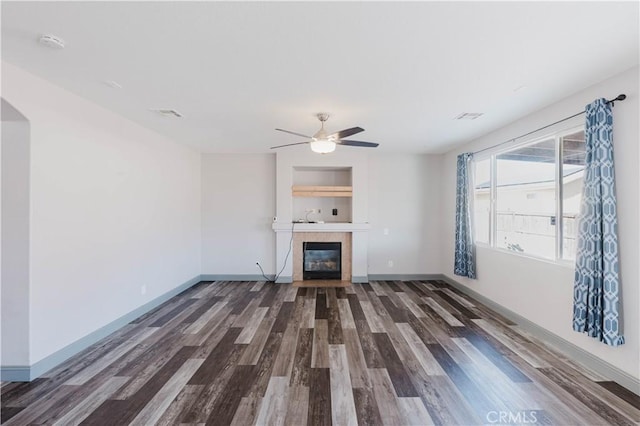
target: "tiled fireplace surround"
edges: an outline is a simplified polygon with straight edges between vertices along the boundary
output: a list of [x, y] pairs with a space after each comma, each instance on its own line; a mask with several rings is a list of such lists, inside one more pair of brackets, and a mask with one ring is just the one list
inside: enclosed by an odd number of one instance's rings
[[292, 251], [293, 281], [303, 281], [303, 242], [341, 242], [341, 280], [351, 280], [351, 232], [296, 232], [294, 235]]
[[[368, 204], [367, 169], [368, 160], [365, 152], [339, 151], [325, 155], [312, 153], [306, 145], [285, 151], [279, 151], [276, 155], [276, 219], [271, 227], [276, 233], [276, 271], [283, 270], [276, 282], [285, 283], [302, 280], [302, 243], [313, 241], [318, 242], [329, 241], [342, 242], [342, 280], [349, 280], [353, 282], [368, 282], [367, 264], [368, 254], [368, 233], [369, 227], [367, 211]], [[292, 192], [294, 168], [350, 168], [352, 183], [352, 223], [293, 223]]]

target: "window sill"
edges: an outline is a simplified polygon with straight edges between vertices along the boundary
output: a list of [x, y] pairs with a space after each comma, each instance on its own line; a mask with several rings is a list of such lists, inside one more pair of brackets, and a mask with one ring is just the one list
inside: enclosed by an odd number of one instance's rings
[[575, 265], [575, 261], [571, 260], [562, 260], [558, 259], [556, 260], [542, 257], [530, 254], [511, 251], [506, 249], [493, 247], [488, 244], [484, 243], [476, 243], [476, 246], [489, 251], [494, 251], [500, 253], [511, 255], [542, 262], [559, 266], [570, 269], [574, 269]]

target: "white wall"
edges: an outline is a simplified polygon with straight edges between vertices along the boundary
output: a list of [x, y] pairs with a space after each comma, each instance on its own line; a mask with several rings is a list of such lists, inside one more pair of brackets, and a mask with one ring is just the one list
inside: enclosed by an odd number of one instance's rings
[[[28, 118], [31, 128], [31, 169], [30, 328], [31, 364], [36, 362], [200, 274], [200, 155], [136, 124], [7, 63], [2, 63], [2, 92], [4, 97]], [[146, 286], [146, 294], [141, 294], [141, 286]]]
[[[443, 211], [443, 271], [450, 277], [624, 371], [635, 378], [639, 377], [639, 349], [640, 327], [639, 308], [640, 294], [638, 289], [639, 275], [638, 264], [639, 202], [638, 142], [640, 138], [638, 127], [638, 67], [602, 82], [467, 145], [446, 154], [443, 163], [442, 207]], [[477, 280], [470, 280], [453, 275], [456, 156], [462, 152], [471, 152], [512, 138], [582, 110], [584, 106], [597, 98], [611, 98], [625, 92], [628, 99], [615, 105], [614, 112], [614, 142], [618, 208], [623, 321], [626, 344], [613, 348], [572, 330], [573, 267], [536, 260], [484, 247], [477, 248]], [[548, 130], [568, 128], [576, 124], [575, 119]], [[582, 115], [577, 121], [585, 120]]]
[[[440, 217], [441, 211], [439, 203], [440, 195], [440, 170], [441, 156], [433, 155], [399, 154], [376, 154], [369, 154], [369, 220], [371, 227], [369, 234], [369, 274], [437, 274], [442, 272], [440, 268]], [[393, 261], [393, 266], [389, 267], [389, 260]], [[383, 233], [388, 229], [388, 234]]]
[[[24, 117], [2, 98], [2, 127], [1, 131], [2, 173], [2, 237], [1, 274], [2, 284], [0, 294], [2, 298], [1, 337], [2, 349], [1, 353], [2, 365], [27, 365], [29, 361], [29, 172], [30, 168], [29, 163], [29, 124]], [[4, 321], [9, 317], [12, 321]]]
[[[368, 169], [368, 181], [363, 182], [366, 193], [363, 199], [368, 199], [367, 215], [371, 228], [368, 233], [368, 274], [440, 274], [440, 207], [438, 201], [440, 194], [440, 156], [401, 154], [390, 155], [365, 152], [351, 152], [336, 163], [330, 163], [331, 157], [313, 155], [333, 166], [344, 165], [354, 155], [365, 162], [360, 166]], [[275, 233], [272, 228], [272, 218], [276, 213], [276, 159], [274, 154], [203, 154], [202, 159], [202, 218], [203, 230], [202, 253], [202, 273], [218, 275], [251, 275], [260, 274], [254, 263], [259, 261], [269, 276], [281, 270], [282, 265], [275, 265]], [[305, 157], [305, 152], [284, 154], [287, 159]], [[282, 194], [290, 196], [290, 186], [285, 185]], [[395, 266], [388, 268], [388, 260], [393, 260]], [[388, 235], [384, 235], [384, 227], [389, 229]]]
[[255, 275], [261, 273], [254, 263], [260, 262], [266, 274], [271, 275], [275, 273], [275, 234], [271, 227], [272, 219], [275, 214], [275, 154], [202, 154], [202, 273], [221, 275]]

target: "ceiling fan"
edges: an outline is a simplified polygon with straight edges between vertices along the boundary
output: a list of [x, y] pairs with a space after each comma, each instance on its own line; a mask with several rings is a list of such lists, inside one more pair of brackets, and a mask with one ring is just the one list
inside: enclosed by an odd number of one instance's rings
[[310, 144], [311, 150], [315, 152], [324, 154], [332, 152], [336, 149], [336, 145], [354, 146], [361, 147], [369, 147], [374, 148], [378, 146], [378, 143], [350, 140], [343, 139], [341, 138], [352, 136], [365, 130], [359, 127], [354, 127], [329, 134], [325, 133], [324, 124], [329, 118], [329, 114], [325, 113], [317, 113], [317, 117], [321, 123], [321, 129], [312, 136], [308, 136], [300, 133], [277, 128], [275, 130], [291, 134], [309, 139], [308, 141], [282, 145], [271, 147], [273, 149], [289, 146], [305, 144]]

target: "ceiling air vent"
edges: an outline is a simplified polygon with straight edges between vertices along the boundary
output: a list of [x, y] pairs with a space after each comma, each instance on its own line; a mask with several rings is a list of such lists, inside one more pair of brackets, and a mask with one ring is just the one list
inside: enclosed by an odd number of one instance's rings
[[61, 38], [51, 34], [44, 34], [46, 35], [41, 35], [39, 39], [39, 43], [50, 48], [55, 49], [63, 49], [65, 46], [64, 40], [61, 39]]
[[457, 120], [473, 120], [483, 115], [483, 113], [463, 113], [454, 118]]
[[117, 82], [113, 80], [106, 80], [108, 81], [104, 81], [104, 84], [114, 89], [122, 89], [122, 85], [121, 85]]
[[183, 114], [174, 109], [151, 109], [151, 111], [155, 112], [161, 115], [168, 117], [182, 118]]

